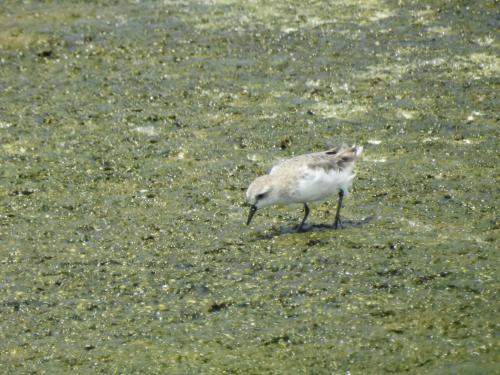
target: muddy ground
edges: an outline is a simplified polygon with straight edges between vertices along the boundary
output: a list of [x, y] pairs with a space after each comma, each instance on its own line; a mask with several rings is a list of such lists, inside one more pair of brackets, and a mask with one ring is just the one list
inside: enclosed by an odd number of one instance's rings
[[[202, 374], [498, 374], [498, 204], [499, 200], [498, 105], [498, 8], [495, 1], [247, 1], [115, 1], [111, 2], [5, 1], [0, 4], [0, 283], [0, 362], [8, 374], [122, 373]], [[295, 231], [303, 213], [300, 205], [262, 209], [247, 228], [245, 190], [254, 177], [267, 172], [275, 160], [327, 148], [340, 142], [365, 146], [353, 188], [343, 210], [346, 228], [336, 231], [325, 226], [333, 221], [336, 201], [313, 204], [306, 233]]]

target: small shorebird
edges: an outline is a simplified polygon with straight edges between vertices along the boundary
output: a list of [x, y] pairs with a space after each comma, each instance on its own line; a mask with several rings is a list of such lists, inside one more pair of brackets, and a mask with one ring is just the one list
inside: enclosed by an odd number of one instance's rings
[[349, 188], [355, 175], [353, 169], [356, 161], [362, 153], [362, 147], [355, 146], [349, 147], [344, 145], [326, 151], [302, 155], [285, 160], [273, 167], [268, 175], [264, 175], [257, 178], [251, 183], [246, 193], [247, 199], [251, 206], [247, 222], [248, 226], [256, 211], [263, 207], [275, 204], [304, 203], [304, 216], [297, 230], [302, 231], [310, 210], [307, 203], [322, 200], [334, 194], [338, 194], [338, 204], [335, 219], [333, 226], [336, 229], [341, 227], [340, 214], [343, 198], [347, 196]]

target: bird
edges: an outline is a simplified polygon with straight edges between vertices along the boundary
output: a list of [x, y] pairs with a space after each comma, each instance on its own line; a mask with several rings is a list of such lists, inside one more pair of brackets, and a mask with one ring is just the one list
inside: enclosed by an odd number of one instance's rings
[[350, 186], [355, 175], [353, 171], [355, 163], [363, 151], [363, 147], [354, 145], [350, 147], [344, 144], [325, 151], [300, 155], [283, 161], [275, 165], [268, 174], [256, 178], [249, 186], [246, 193], [247, 202], [251, 205], [246, 225], [250, 224], [257, 210], [270, 205], [286, 205], [294, 203], [302, 203], [304, 207], [304, 216], [298, 228], [299, 233], [303, 231], [306, 220], [310, 212], [308, 203], [323, 200], [335, 194], [338, 194], [338, 203], [333, 228], [337, 230], [341, 228], [340, 212], [344, 198], [348, 195]]

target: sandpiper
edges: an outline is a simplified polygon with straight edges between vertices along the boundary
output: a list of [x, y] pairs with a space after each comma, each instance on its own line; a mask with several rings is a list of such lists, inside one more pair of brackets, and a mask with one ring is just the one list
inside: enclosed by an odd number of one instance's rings
[[344, 145], [326, 151], [301, 155], [283, 161], [273, 167], [269, 174], [258, 177], [250, 185], [246, 193], [247, 199], [251, 206], [247, 222], [248, 226], [256, 211], [263, 207], [276, 204], [304, 203], [304, 216], [297, 230], [302, 231], [310, 210], [308, 206], [309, 202], [322, 200], [334, 194], [338, 194], [338, 204], [335, 219], [333, 226], [336, 229], [341, 227], [340, 212], [343, 198], [347, 196], [349, 188], [355, 175], [353, 169], [356, 161], [362, 153], [362, 146], [356, 146], [348, 147]]

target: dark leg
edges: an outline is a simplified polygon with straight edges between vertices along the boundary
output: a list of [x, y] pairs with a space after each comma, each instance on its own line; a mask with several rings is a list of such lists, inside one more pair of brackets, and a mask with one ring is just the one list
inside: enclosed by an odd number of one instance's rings
[[339, 192], [339, 196], [338, 205], [335, 218], [335, 221], [333, 225], [334, 229], [339, 229], [342, 227], [340, 217], [340, 211], [344, 194], [343, 190], [341, 189]]
[[298, 230], [299, 232], [303, 230], [303, 226], [309, 214], [310, 210], [307, 204], [308, 203], [304, 203], [304, 217], [301, 223], [298, 228]]

